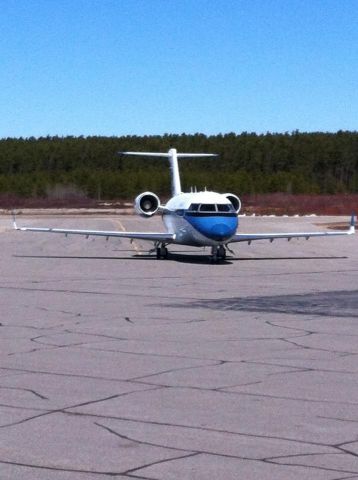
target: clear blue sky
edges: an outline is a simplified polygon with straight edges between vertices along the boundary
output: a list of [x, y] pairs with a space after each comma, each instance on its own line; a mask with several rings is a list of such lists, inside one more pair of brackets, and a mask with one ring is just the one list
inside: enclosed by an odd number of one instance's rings
[[358, 0], [0, 0], [1, 31], [0, 36], [0, 137], [59, 135], [142, 135], [201, 132], [207, 134], [249, 131], [261, 132], [358, 130]]

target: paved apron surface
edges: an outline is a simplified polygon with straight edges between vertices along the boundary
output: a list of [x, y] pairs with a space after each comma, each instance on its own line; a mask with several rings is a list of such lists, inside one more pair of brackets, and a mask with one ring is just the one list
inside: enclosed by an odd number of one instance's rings
[[[169, 480], [174, 479], [277, 479], [358, 479], [358, 237], [262, 242], [234, 246], [237, 256], [220, 265], [210, 265], [200, 250], [171, 247], [172, 257], [164, 262], [146, 254], [145, 243], [30, 233], [8, 231], [9, 218], [0, 217], [0, 347], [0, 479], [63, 480], [125, 478]], [[132, 217], [19, 217], [18, 224], [154, 231], [162, 228], [159, 217], [147, 221]], [[242, 231], [292, 231], [321, 229], [323, 223], [340, 219], [261, 218], [241, 218]]]

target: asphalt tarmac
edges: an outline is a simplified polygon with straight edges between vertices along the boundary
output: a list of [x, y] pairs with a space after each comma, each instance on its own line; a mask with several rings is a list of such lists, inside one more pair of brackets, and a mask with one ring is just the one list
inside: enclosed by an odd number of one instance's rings
[[[164, 480], [238, 480], [358, 479], [358, 237], [265, 241], [234, 245], [235, 255], [222, 264], [211, 266], [204, 251], [191, 248], [168, 247], [172, 254], [168, 260], [156, 260], [144, 243], [25, 232], [9, 230], [10, 218], [0, 216], [0, 413], [0, 480], [95, 480], [110, 478]], [[146, 221], [138, 217], [86, 216], [18, 217], [19, 225], [155, 231], [164, 230], [158, 217]], [[241, 232], [322, 230], [326, 223], [347, 222], [346, 218], [245, 218], [241, 218]]]

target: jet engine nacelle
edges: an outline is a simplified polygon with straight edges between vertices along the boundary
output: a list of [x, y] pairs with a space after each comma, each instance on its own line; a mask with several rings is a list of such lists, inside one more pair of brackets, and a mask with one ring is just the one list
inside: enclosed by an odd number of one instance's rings
[[160, 201], [157, 195], [151, 192], [143, 192], [135, 198], [134, 206], [136, 213], [143, 217], [148, 218], [155, 214], [158, 210], [160, 205]]
[[237, 214], [241, 209], [241, 201], [238, 196], [235, 195], [230, 193], [227, 193], [223, 195], [230, 201], [234, 208]]

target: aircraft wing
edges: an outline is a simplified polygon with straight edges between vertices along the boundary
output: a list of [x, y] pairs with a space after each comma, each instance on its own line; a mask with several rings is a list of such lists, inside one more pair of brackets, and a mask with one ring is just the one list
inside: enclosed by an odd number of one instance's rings
[[236, 233], [229, 243], [240, 242], [248, 242], [249, 244], [253, 241], [258, 240], [262, 240], [266, 239], [272, 241], [276, 239], [286, 239], [289, 241], [293, 238], [306, 238], [307, 240], [311, 237], [334, 236], [350, 235], [355, 233], [355, 218], [354, 213], [351, 218], [350, 224], [348, 229], [343, 231], [333, 230], [334, 231], [314, 232], [308, 232], [286, 233], [270, 233], [244, 234]]
[[92, 236], [99, 236], [108, 238], [111, 237], [137, 239], [152, 241], [157, 242], [155, 241], [170, 243], [175, 241], [175, 234], [166, 233], [148, 232], [127, 232], [113, 231], [91, 230], [64, 229], [60, 228], [38, 227], [18, 227], [14, 218], [13, 225], [16, 230], [25, 231], [48, 233], [53, 233], [69, 235], [82, 235], [87, 237]]

